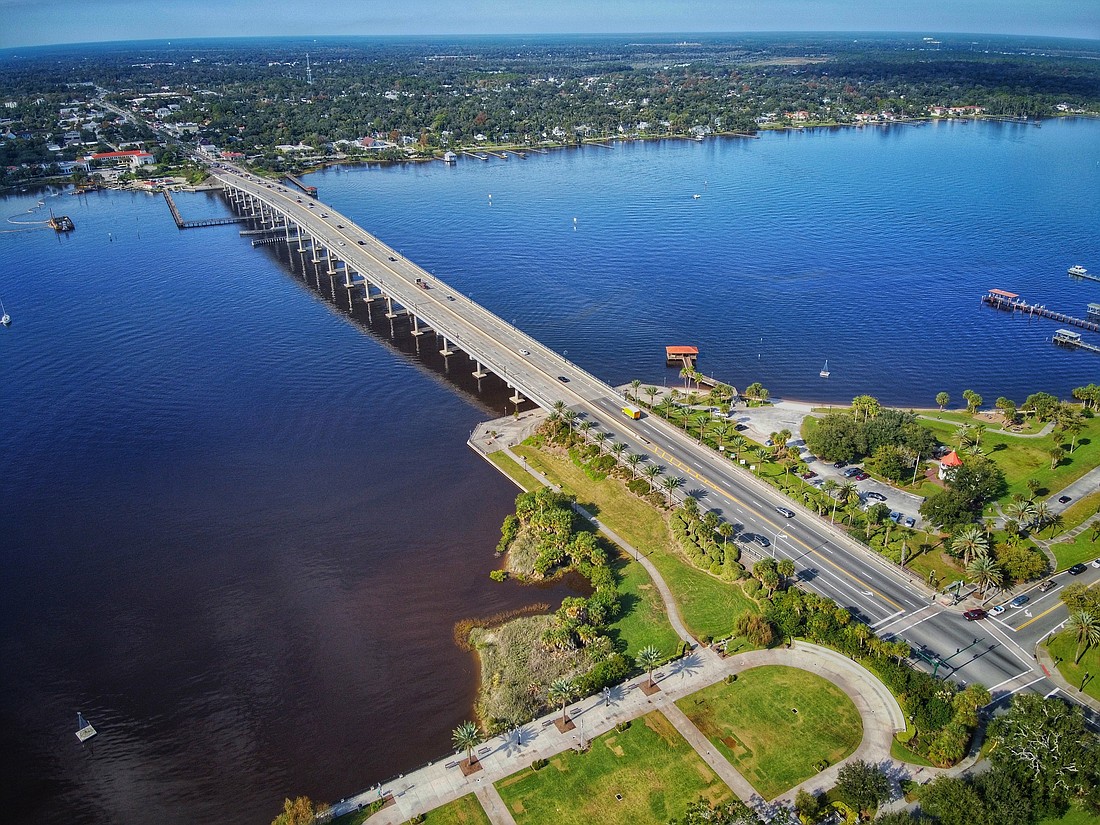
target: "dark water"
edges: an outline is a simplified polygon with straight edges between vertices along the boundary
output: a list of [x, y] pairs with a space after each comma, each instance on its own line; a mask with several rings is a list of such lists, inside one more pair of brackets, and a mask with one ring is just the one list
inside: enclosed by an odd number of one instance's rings
[[[463, 444], [474, 423], [504, 408], [499, 384], [459, 389], [431, 369], [438, 360], [377, 318], [374, 334], [343, 310], [344, 293], [271, 247], [252, 249], [233, 226], [178, 233], [158, 197], [108, 193], [44, 199], [78, 224], [69, 237], [46, 231], [0, 233], [0, 295], [15, 323], [0, 332], [0, 657], [0, 799], [7, 821], [25, 823], [268, 822], [287, 793], [333, 800], [444, 754], [452, 727], [470, 715], [476, 665], [450, 642], [453, 622], [563, 596], [493, 584], [492, 549], [516, 491]], [[704, 368], [740, 386], [759, 379], [776, 394], [840, 401], [867, 390], [892, 403], [929, 403], [939, 389], [1021, 397], [1039, 387], [1062, 394], [1100, 376], [1100, 357], [1050, 346], [1053, 322], [1027, 322], [980, 309], [979, 294], [996, 285], [1077, 314], [1100, 297], [1100, 284], [1071, 282], [1064, 269], [1075, 262], [1100, 272], [1100, 123], [1048, 123], [1041, 128], [982, 124], [775, 135], [760, 140], [637, 145], [482, 163], [329, 171], [312, 177], [325, 199], [428, 268], [603, 378], [662, 382], [664, 343], [698, 343]], [[34, 221], [35, 193], [0, 199], [0, 217]], [[215, 195], [180, 196], [186, 218], [225, 214]], [[83, 749], [73, 735], [78, 709], [102, 732]], [[826, 356], [834, 376], [816, 377]]]

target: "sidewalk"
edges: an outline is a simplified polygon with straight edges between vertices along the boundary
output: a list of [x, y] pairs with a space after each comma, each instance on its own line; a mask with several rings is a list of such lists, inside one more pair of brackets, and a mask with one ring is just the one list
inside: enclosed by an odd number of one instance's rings
[[713, 649], [697, 649], [683, 659], [671, 662], [653, 676], [661, 690], [648, 697], [641, 689], [645, 675], [611, 689], [609, 703], [599, 696], [585, 698], [567, 710], [576, 728], [562, 734], [554, 723], [560, 716], [556, 711], [510, 732], [492, 738], [476, 749], [481, 770], [465, 777], [460, 768], [461, 756], [451, 756], [386, 786], [364, 792], [333, 807], [336, 816], [370, 803], [382, 794], [392, 793], [396, 802], [368, 819], [372, 825], [395, 825], [475, 791], [493, 822], [508, 824], [512, 818], [491, 785], [542, 758], [549, 758], [569, 748], [578, 748], [614, 728], [615, 724], [640, 717], [655, 710], [661, 711], [714, 770], [743, 799], [760, 809], [792, 801], [798, 787], [767, 803], [673, 703], [677, 700], [722, 680], [728, 675], [764, 665], [785, 665], [815, 672], [840, 687], [854, 701], [863, 721], [863, 740], [852, 756], [802, 784], [799, 788], [823, 789], [832, 785], [842, 764], [852, 759], [880, 762], [888, 759], [893, 733], [904, 728], [902, 711], [884, 686], [864, 667], [836, 652], [800, 641], [794, 648], [751, 651], [722, 659]]

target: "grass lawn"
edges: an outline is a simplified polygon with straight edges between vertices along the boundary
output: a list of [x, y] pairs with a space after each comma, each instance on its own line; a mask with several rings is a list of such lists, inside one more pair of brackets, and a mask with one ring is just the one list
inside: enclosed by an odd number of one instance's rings
[[625, 732], [612, 731], [592, 741], [588, 753], [567, 751], [551, 758], [549, 765], [537, 772], [527, 768], [495, 784], [518, 825], [571, 825], [651, 823], [661, 825], [684, 815], [687, 805], [701, 795], [712, 802], [731, 800], [734, 795], [662, 715], [656, 711], [633, 721]]
[[1038, 825], [1096, 825], [1097, 821], [1097, 816], [1087, 811], [1081, 805], [1072, 805], [1064, 816], [1055, 818], [1047, 818], [1040, 821]]
[[818, 773], [817, 765], [822, 759], [832, 765], [851, 754], [860, 743], [863, 733], [862, 721], [854, 704], [840, 689], [820, 676], [800, 669], [781, 666], [762, 666], [743, 672], [733, 684], [717, 683], [680, 700], [676, 703], [765, 799], [771, 799]]
[[[999, 414], [992, 420], [976, 417], [964, 411], [940, 411], [936, 409], [927, 409], [925, 410], [915, 410], [916, 414], [927, 419], [936, 419], [950, 424], [955, 428], [963, 424], [985, 425], [989, 431], [1004, 429], [1004, 422]], [[1047, 424], [1033, 417], [1027, 417], [1016, 432], [1027, 435], [1039, 432]]]
[[933, 767], [932, 763], [923, 757], [907, 748], [907, 746], [896, 739], [892, 739], [890, 753], [893, 758], [899, 761], [914, 765], [929, 767]]
[[[983, 435], [981, 443], [987, 454], [1005, 473], [1008, 489], [1000, 501], [1007, 502], [1015, 494], [1031, 496], [1025, 482], [1034, 477], [1048, 493], [1055, 493], [1100, 463], [1100, 417], [1084, 420], [1085, 428], [1078, 438], [1075, 452], [1069, 453], [1070, 440], [1065, 443], [1066, 455], [1055, 469], [1051, 469], [1048, 451], [1054, 444], [1053, 435], [1037, 438], [1024, 438], [988, 431]], [[923, 424], [933, 431], [942, 442], [954, 445], [955, 423], [921, 420]]]
[[427, 825], [491, 825], [491, 821], [484, 811], [474, 794], [471, 793], [427, 813], [424, 820]]
[[525, 443], [513, 450], [526, 458], [528, 464], [577, 497], [578, 501], [641, 552], [646, 554], [665, 580], [678, 603], [683, 621], [696, 636], [707, 635], [717, 638], [729, 635], [735, 618], [743, 612], [758, 610], [756, 604], [744, 594], [739, 585], [724, 582], [691, 566], [671, 549], [673, 540], [663, 514], [649, 504], [630, 493], [618, 479], [610, 478], [595, 482], [568, 459], [545, 453]]
[[906, 567], [921, 576], [926, 583], [928, 581], [930, 571], [935, 573], [936, 581], [949, 583], [965, 577], [965, 572], [949, 557], [938, 548], [930, 552], [923, 553], [911, 559], [907, 559]]
[[526, 491], [530, 492], [541, 487], [537, 480], [528, 473], [508, 455], [501, 450], [488, 455], [490, 461], [500, 468]]
[[1072, 542], [1051, 544], [1050, 547], [1057, 560], [1057, 570], [1062, 571], [1075, 564], [1090, 561], [1100, 555], [1097, 542], [1094, 538], [1095, 532], [1094, 528], [1089, 528], [1077, 536]]
[[1086, 672], [1094, 677], [1084, 686], [1084, 692], [1100, 701], [1100, 648], [1094, 645], [1086, 650], [1079, 663], [1073, 664], [1077, 649], [1075, 634], [1067, 631], [1055, 636], [1047, 645], [1050, 654], [1056, 659], [1062, 660], [1057, 666], [1060, 673], [1075, 690], [1080, 686]]
[[669, 655], [678, 648], [681, 640], [669, 623], [662, 599], [646, 570], [638, 563], [624, 553], [612, 561], [612, 565], [620, 577], [619, 589], [621, 602], [624, 608], [622, 614], [609, 628], [612, 639], [620, 644], [629, 655], [635, 655], [643, 648], [649, 645], [656, 646], [664, 654]]

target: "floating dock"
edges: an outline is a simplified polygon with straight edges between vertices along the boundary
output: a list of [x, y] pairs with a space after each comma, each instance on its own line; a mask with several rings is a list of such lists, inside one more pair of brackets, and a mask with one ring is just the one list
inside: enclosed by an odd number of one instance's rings
[[95, 736], [97, 732], [92, 725], [85, 720], [81, 713], [78, 713], [78, 729], [76, 732], [77, 739], [82, 743]]
[[48, 222], [49, 226], [58, 232], [65, 232], [72, 231], [76, 228], [73, 222], [68, 216], [60, 215], [62, 216], [52, 216]]
[[1025, 301], [1018, 294], [999, 289], [991, 289], [982, 298], [983, 303], [995, 308], [1011, 312], [1021, 312], [1026, 314], [1030, 317], [1043, 317], [1093, 332], [1100, 332], [1100, 320], [1090, 320], [1078, 318], [1048, 309], [1044, 305], [1030, 304]]

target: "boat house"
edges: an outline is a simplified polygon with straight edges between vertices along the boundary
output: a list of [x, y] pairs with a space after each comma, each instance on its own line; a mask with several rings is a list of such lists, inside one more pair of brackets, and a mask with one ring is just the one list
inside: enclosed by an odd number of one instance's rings
[[670, 366], [675, 366], [679, 364], [694, 369], [696, 360], [699, 352], [698, 348], [693, 346], [666, 346], [666, 364]]

